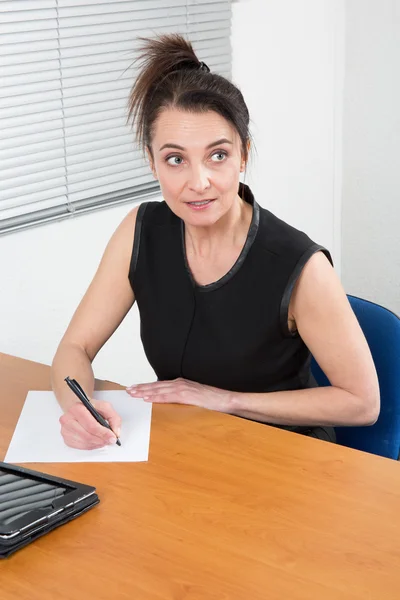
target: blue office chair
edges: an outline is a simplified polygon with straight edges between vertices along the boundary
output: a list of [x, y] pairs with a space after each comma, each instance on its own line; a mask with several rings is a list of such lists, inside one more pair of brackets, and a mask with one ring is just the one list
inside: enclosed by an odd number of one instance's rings
[[[400, 453], [400, 318], [389, 310], [377, 304], [354, 296], [348, 295], [350, 303], [363, 331], [369, 345], [375, 364], [380, 385], [381, 407], [379, 418], [373, 426], [359, 427], [336, 427], [337, 442], [342, 445], [398, 460]], [[311, 365], [312, 373], [320, 386], [326, 386], [330, 383], [313, 357]]]

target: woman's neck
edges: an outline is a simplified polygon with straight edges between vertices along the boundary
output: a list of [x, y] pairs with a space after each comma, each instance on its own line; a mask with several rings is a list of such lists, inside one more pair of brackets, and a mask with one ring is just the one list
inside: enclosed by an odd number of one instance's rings
[[214, 224], [210, 226], [195, 226], [185, 223], [185, 234], [186, 250], [187, 254], [203, 258], [217, 255], [223, 248], [236, 246], [241, 247], [244, 245], [250, 225], [252, 217], [252, 206], [238, 196], [230, 210]]

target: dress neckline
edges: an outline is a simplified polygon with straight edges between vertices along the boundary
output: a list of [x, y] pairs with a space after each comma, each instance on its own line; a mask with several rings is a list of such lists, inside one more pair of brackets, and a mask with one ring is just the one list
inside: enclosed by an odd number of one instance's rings
[[188, 263], [186, 251], [185, 236], [185, 224], [181, 218], [181, 244], [185, 268], [193, 287], [202, 292], [207, 292], [216, 290], [228, 282], [239, 270], [248, 254], [250, 249], [253, 244], [257, 234], [259, 226], [260, 212], [260, 208], [254, 197], [248, 185], [240, 182], [238, 193], [241, 198], [253, 206], [253, 210], [252, 217], [245, 243], [236, 261], [226, 274], [217, 280], [208, 284], [202, 285], [197, 283], [193, 276]]

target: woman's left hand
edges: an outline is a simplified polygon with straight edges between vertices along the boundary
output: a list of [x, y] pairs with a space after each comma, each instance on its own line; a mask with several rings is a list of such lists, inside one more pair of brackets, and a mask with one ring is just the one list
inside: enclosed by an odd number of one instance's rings
[[153, 403], [172, 403], [187, 404], [227, 413], [230, 412], [231, 400], [232, 392], [181, 378], [173, 380], [159, 381], [131, 386], [125, 389], [132, 397], [143, 398], [145, 401]]

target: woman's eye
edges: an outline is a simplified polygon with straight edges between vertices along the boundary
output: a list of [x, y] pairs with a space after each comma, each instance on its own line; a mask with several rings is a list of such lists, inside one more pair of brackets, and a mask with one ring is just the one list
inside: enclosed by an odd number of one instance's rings
[[183, 160], [182, 157], [174, 155], [167, 158], [167, 163], [173, 166], [176, 166], [181, 165]]
[[[169, 165], [174, 166], [179, 166], [183, 164], [183, 159], [181, 156], [177, 155], [172, 155], [167, 158], [166, 161]], [[226, 157], [227, 157], [227, 153], [223, 151], [219, 151], [212, 154], [211, 159], [213, 162], [223, 162]]]
[[211, 157], [214, 162], [221, 162], [225, 159], [227, 155], [225, 152], [219, 151], [215, 153]]

